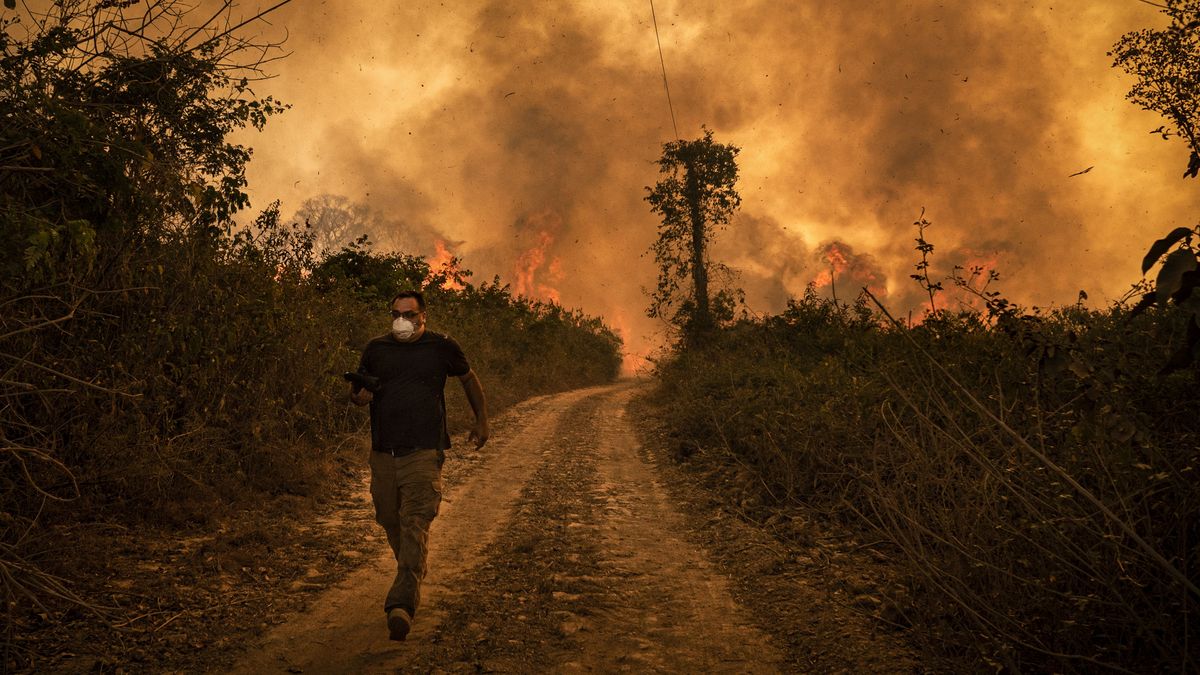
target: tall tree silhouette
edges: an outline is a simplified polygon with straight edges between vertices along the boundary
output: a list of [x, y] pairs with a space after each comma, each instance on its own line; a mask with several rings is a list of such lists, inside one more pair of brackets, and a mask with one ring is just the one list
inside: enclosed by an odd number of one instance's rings
[[658, 161], [661, 178], [653, 188], [646, 187], [652, 212], [661, 216], [658, 239], [652, 247], [659, 270], [658, 282], [647, 314], [653, 318], [666, 318], [684, 331], [685, 337], [694, 338], [711, 330], [720, 318], [732, 316], [732, 297], [724, 290], [714, 299], [709, 294], [710, 275], [718, 267], [708, 258], [708, 244], [716, 228], [726, 224], [742, 201], [734, 186], [739, 175], [736, 160], [739, 148], [714, 142], [712, 131], [705, 128], [703, 138], [691, 141], [677, 140], [664, 144], [662, 157]]

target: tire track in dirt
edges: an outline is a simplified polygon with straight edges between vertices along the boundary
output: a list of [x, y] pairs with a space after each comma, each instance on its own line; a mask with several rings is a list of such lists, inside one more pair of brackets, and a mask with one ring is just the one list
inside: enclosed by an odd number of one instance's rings
[[467, 587], [445, 611], [445, 620], [428, 645], [413, 645], [400, 671], [404, 672], [777, 672], [780, 655], [732, 599], [725, 579], [713, 570], [702, 552], [686, 540], [684, 519], [671, 505], [652, 468], [639, 457], [639, 447], [624, 411], [636, 388], [620, 384], [594, 403], [585, 416], [564, 419], [547, 463], [538, 470], [522, 492], [515, 516], [486, 552], [486, 560], [462, 581]]
[[602, 397], [592, 397], [574, 408], [572, 416], [562, 417], [550, 443], [542, 450], [542, 464], [523, 488], [511, 520], [484, 553], [484, 562], [462, 577], [458, 595], [443, 607], [444, 619], [425, 642], [410, 641], [404, 660], [392, 664], [395, 672], [414, 673], [439, 672], [547, 672], [570, 651], [569, 628], [563, 629], [570, 607], [586, 613], [590, 604], [585, 594], [596, 586], [574, 576], [579, 569], [594, 569], [597, 559], [594, 542], [568, 533], [588, 526], [587, 517], [597, 510], [598, 502], [587, 487], [596, 484], [594, 458], [576, 450], [590, 438]]
[[[376, 667], [387, 672], [406, 660], [405, 647], [428, 641], [444, 615], [443, 607], [453, 601], [459, 578], [480, 563], [482, 551], [503, 528], [524, 485], [546, 458], [546, 450], [564, 420], [579, 419], [581, 408], [595, 407], [591, 401], [612, 387], [596, 387], [540, 398], [519, 405], [493, 422], [493, 440], [483, 449], [477, 462], [461, 471], [452, 466], [456, 455], [450, 451], [446, 475], [448, 485], [440, 512], [432, 527], [429, 571], [423, 590], [425, 601], [407, 645], [388, 641], [381, 602], [394, 574], [394, 561], [382, 536], [378, 558], [343, 580], [314, 601], [312, 610], [279, 626], [229, 672], [242, 673], [299, 672], [312, 673], [368, 672]], [[460, 448], [467, 440], [455, 439]]]
[[708, 561], [706, 555], [687, 539], [687, 525], [667, 494], [655, 469], [641, 459], [639, 443], [626, 415], [633, 390], [627, 389], [612, 397], [598, 421], [597, 453], [600, 482], [596, 489], [603, 501], [600, 533], [603, 537], [601, 569], [605, 575], [621, 578], [623, 583], [605, 586], [606, 608], [593, 619], [602, 630], [580, 632], [582, 650], [579, 658], [567, 664], [567, 670], [622, 670], [663, 672], [730, 673], [778, 672], [781, 656], [731, 596], [727, 581]]

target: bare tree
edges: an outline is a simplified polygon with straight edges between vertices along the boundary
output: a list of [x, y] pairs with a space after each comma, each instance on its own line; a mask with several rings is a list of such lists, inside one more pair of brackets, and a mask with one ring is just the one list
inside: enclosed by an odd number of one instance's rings
[[343, 195], [324, 194], [304, 200], [294, 217], [297, 222], [303, 222], [310, 228], [314, 238], [314, 249], [318, 252], [333, 253], [364, 234], [371, 235], [375, 241], [379, 241], [380, 235], [378, 224], [370, 209], [365, 203], [352, 201]]

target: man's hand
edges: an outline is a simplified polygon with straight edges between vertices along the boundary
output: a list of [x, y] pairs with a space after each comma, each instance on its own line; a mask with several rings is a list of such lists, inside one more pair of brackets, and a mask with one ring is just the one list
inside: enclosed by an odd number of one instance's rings
[[350, 399], [355, 405], [361, 406], [369, 404], [373, 398], [373, 393], [365, 389], [361, 389], [356, 392], [352, 390], [351, 392]]
[[472, 369], [465, 374], [459, 377], [470, 405], [475, 415], [475, 423], [469, 435], [469, 439], [473, 441], [477, 449], [482, 447], [488, 440], [490, 433], [485, 397], [479, 379]]
[[477, 420], [469, 434], [469, 439], [474, 442], [476, 449], [482, 448], [487, 441], [490, 435], [490, 427], [486, 420], [481, 421]]

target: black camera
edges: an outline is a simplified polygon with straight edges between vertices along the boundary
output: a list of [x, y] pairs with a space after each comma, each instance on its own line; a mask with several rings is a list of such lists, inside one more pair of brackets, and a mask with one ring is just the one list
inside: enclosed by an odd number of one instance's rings
[[379, 390], [381, 383], [379, 378], [366, 374], [348, 371], [343, 374], [343, 378], [353, 384], [358, 388], [374, 393]]

